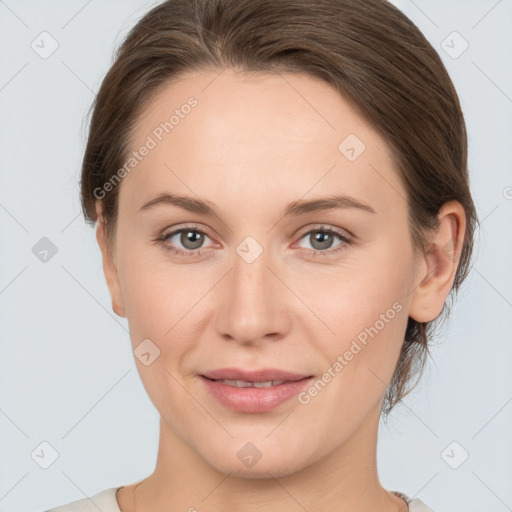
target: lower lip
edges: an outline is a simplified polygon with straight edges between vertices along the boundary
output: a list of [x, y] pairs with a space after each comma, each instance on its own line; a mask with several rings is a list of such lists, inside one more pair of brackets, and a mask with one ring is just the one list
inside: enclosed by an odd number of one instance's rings
[[256, 388], [252, 387], [244, 388], [240, 388], [232, 386], [200, 376], [209, 391], [220, 403], [229, 408], [238, 412], [255, 413], [259, 413], [269, 411], [275, 408], [299, 393], [314, 377], [305, 378], [297, 381], [282, 382], [282, 384], [265, 388]]

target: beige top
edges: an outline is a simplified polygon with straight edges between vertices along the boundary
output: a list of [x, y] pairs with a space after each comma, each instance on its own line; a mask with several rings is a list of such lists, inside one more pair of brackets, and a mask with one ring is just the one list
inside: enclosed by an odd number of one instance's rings
[[[121, 487], [114, 487], [102, 491], [89, 498], [85, 498], [45, 511], [46, 512], [121, 512], [116, 499], [116, 492]], [[411, 499], [403, 493], [396, 491], [389, 491], [407, 502], [409, 508], [409, 512], [435, 512], [427, 506], [418, 498]]]

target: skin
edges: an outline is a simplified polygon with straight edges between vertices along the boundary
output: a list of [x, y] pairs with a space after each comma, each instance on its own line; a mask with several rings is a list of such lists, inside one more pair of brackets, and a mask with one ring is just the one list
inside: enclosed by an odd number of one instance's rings
[[[160, 349], [160, 356], [147, 366], [135, 359], [144, 387], [161, 417], [159, 450], [154, 473], [140, 482], [134, 495], [134, 483], [119, 490], [116, 497], [122, 512], [207, 509], [211, 512], [271, 510], [320, 510], [336, 512], [407, 511], [406, 504], [379, 484], [376, 457], [377, 435], [382, 400], [397, 363], [409, 315], [422, 323], [437, 318], [452, 286], [465, 226], [464, 208], [453, 200], [439, 211], [440, 229], [427, 234], [432, 247], [424, 253], [414, 253], [408, 227], [406, 192], [398, 176], [391, 152], [377, 132], [328, 84], [306, 75], [237, 72], [228, 68], [222, 72], [191, 72], [161, 91], [149, 104], [133, 131], [132, 150], [139, 148], [154, 129], [193, 95], [199, 103], [120, 183], [118, 221], [113, 251], [109, 251], [103, 223], [99, 221], [96, 234], [102, 252], [104, 272], [116, 312], [128, 320], [134, 350], [147, 337]], [[212, 399], [198, 375], [212, 369], [231, 366], [253, 369], [275, 367], [320, 378], [362, 331], [376, 322], [396, 302], [403, 308], [306, 406], [294, 398], [269, 412], [256, 414], [234, 412]], [[324, 197], [332, 194], [346, 194], [373, 207], [375, 214], [350, 207], [311, 212], [297, 217], [281, 215], [288, 202]], [[201, 198], [218, 208], [218, 216], [190, 212], [165, 203], [139, 212], [140, 206], [163, 192]], [[178, 234], [160, 243], [154, 240], [187, 224], [206, 232], [200, 255], [179, 256], [167, 251], [166, 246], [190, 251], [194, 246]], [[338, 144], [353, 132], [367, 147], [355, 161], [349, 161], [338, 149]], [[253, 237], [264, 251], [254, 262], [247, 263], [235, 250], [247, 236]], [[334, 235], [331, 246], [315, 242], [313, 230], [328, 226], [353, 237], [350, 245]], [[253, 467], [244, 467], [236, 453], [249, 441], [263, 454]], [[453, 255], [445, 250], [453, 243]], [[314, 249], [325, 255], [313, 256]]]

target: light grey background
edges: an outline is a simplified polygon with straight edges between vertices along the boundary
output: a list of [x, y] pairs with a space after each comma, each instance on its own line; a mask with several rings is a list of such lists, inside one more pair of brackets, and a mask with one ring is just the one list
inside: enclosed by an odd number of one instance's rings
[[[140, 0], [68, 1], [0, 0], [0, 222], [2, 238], [0, 268], [0, 512], [37, 512], [145, 477], [153, 471], [158, 441], [158, 416], [140, 381], [131, 351], [126, 322], [113, 314], [93, 230], [80, 216], [78, 183], [85, 138], [84, 118], [121, 38], [155, 2]], [[380, 480], [385, 487], [419, 497], [437, 512], [503, 512], [512, 509], [512, 337], [510, 328], [512, 317], [512, 142], [512, 0], [446, 1], [396, 0], [397, 4], [419, 27], [442, 56], [459, 93], [469, 132], [471, 184], [482, 226], [475, 250], [475, 265], [453, 308], [452, 317], [436, 340], [432, 359], [418, 388], [392, 414], [387, 425], [381, 424], [378, 452]], [[45, 236], [58, 250], [43, 263], [31, 250]], [[46, 470], [39, 466], [52, 454], [43, 442], [48, 442], [59, 456]], [[47, 59], [36, 53], [51, 50], [52, 38], [59, 46]], [[467, 50], [455, 59], [464, 42], [454, 31], [470, 44]]]

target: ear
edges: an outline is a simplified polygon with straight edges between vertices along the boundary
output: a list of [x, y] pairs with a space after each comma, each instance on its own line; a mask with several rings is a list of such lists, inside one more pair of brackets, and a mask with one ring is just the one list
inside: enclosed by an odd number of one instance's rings
[[466, 222], [465, 210], [457, 200], [445, 202], [438, 213], [439, 227], [430, 234], [429, 245], [419, 257], [417, 277], [415, 287], [412, 292], [412, 297], [409, 310], [409, 316], [419, 322], [430, 322], [439, 316], [452, 287], [463, 247]]
[[106, 232], [106, 228], [100, 200], [96, 200], [96, 211], [98, 218], [96, 230], [96, 238], [101, 251], [103, 264], [103, 269], [106, 281], [112, 300], [112, 307], [117, 316], [126, 317], [123, 298], [118, 275], [116, 259], [115, 255], [108, 246]]

